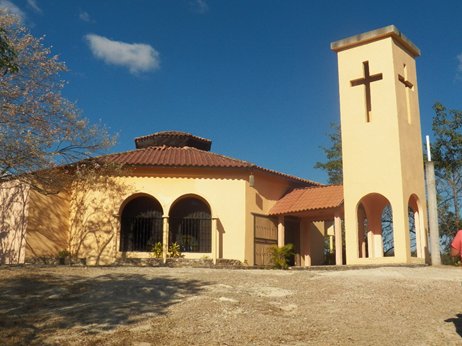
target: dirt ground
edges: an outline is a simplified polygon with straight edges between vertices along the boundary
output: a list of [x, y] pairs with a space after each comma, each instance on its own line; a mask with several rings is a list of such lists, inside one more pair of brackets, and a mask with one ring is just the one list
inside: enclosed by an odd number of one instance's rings
[[273, 345], [277, 344], [300, 345], [396, 345], [400, 344], [421, 345], [462, 345], [462, 269], [453, 267], [392, 267], [335, 271], [312, 270], [296, 271], [125, 267], [109, 268], [61, 267], [0, 267], [0, 345], [160, 345]]

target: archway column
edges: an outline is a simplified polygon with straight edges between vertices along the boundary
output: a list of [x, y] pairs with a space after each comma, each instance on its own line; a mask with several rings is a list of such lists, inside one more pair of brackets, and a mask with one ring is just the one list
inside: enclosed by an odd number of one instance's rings
[[169, 218], [168, 216], [164, 216], [163, 219], [163, 263], [165, 264], [167, 260], [168, 251], [169, 233]]
[[374, 251], [375, 249], [374, 244], [374, 240], [372, 231], [368, 231], [367, 234], [367, 238], [368, 256], [369, 258], [373, 258], [375, 253]]
[[285, 229], [284, 220], [284, 216], [279, 216], [278, 221], [278, 247], [283, 247], [285, 244]]
[[370, 206], [369, 211], [370, 218], [368, 218], [368, 224], [371, 231], [368, 235], [368, 240], [369, 250], [373, 249], [372, 250], [369, 255], [370, 258], [375, 258], [384, 257], [383, 240], [382, 231], [382, 213], [386, 203], [379, 203], [376, 205]]
[[383, 242], [383, 238], [382, 233], [378, 233], [376, 234], [372, 234], [374, 245], [374, 252], [375, 256], [373, 257], [384, 257], [384, 251]]
[[334, 219], [334, 223], [335, 245], [335, 253], [336, 265], [342, 265], [343, 263], [343, 250], [342, 237], [341, 220], [340, 215], [336, 212]]
[[214, 266], [217, 262], [218, 252], [218, 235], [217, 218], [212, 218], [212, 227], [211, 232], [212, 232], [211, 236], [212, 244], [212, 258]]

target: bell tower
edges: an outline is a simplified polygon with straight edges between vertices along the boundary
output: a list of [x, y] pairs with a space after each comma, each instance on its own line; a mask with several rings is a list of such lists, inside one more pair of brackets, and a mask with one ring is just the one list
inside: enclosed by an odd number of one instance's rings
[[415, 59], [421, 51], [392, 25], [331, 43], [331, 49], [337, 53], [338, 61], [343, 167], [346, 257], [348, 264], [424, 263], [427, 251], [425, 190], [419, 107]]

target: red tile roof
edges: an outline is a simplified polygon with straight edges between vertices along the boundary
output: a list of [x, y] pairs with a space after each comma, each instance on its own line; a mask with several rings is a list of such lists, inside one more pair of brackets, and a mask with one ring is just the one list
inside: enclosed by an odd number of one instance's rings
[[155, 166], [184, 167], [192, 166], [197, 167], [249, 167], [252, 165], [248, 162], [230, 158], [220, 155], [190, 147], [153, 146], [141, 149], [108, 155], [106, 157], [109, 162], [115, 163], [132, 165]]
[[309, 180], [289, 175], [257, 166], [250, 162], [232, 158], [222, 155], [190, 147], [153, 146], [141, 149], [107, 155], [100, 157], [110, 163], [116, 163], [126, 165], [130, 165], [152, 167], [189, 167], [212, 168], [239, 168], [260, 171], [284, 177], [291, 180], [308, 185], [317, 186], [321, 184]]
[[340, 207], [343, 203], [343, 186], [339, 185], [332, 185], [328, 186], [311, 187], [300, 189], [296, 189], [290, 192], [279, 200], [272, 208], [269, 213], [271, 215], [275, 215], [290, 214], [307, 211], [333, 208]]

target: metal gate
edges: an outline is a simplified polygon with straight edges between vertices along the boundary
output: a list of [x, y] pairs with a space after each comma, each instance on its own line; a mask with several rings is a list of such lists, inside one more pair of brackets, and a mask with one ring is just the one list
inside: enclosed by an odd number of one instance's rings
[[175, 242], [179, 244], [182, 252], [188, 252], [211, 253], [211, 218], [170, 218], [170, 222], [169, 243], [171, 244]]
[[277, 245], [278, 230], [277, 229], [277, 219], [266, 216], [258, 215], [254, 215], [254, 261], [255, 265], [263, 266], [272, 265], [271, 261], [270, 248]]
[[123, 217], [121, 221], [122, 227], [120, 247], [120, 251], [129, 251], [150, 252], [155, 243], [163, 241], [163, 218], [136, 216], [138, 217]]

